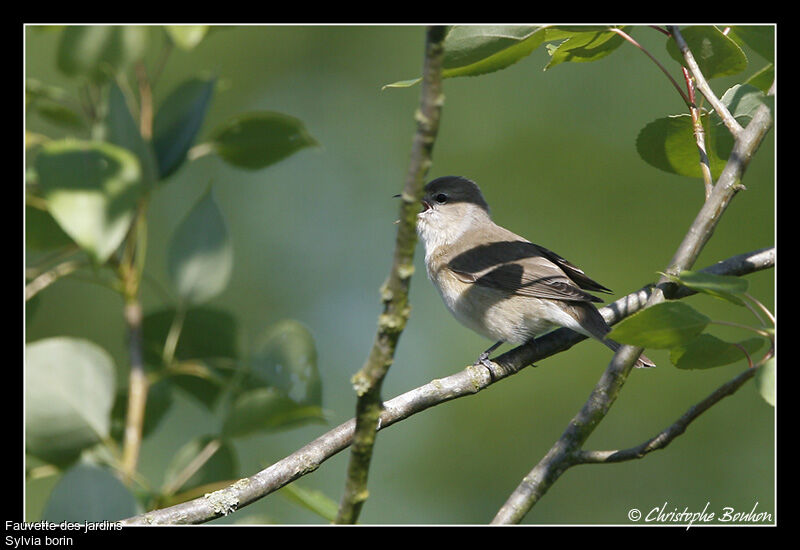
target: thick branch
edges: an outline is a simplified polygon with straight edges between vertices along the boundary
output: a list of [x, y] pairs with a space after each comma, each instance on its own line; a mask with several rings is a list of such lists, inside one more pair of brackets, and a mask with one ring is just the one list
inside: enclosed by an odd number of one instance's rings
[[445, 27], [432, 26], [427, 30], [420, 105], [417, 115], [417, 129], [414, 137], [407, 175], [402, 196], [400, 219], [396, 239], [393, 264], [389, 276], [381, 291], [384, 309], [379, 319], [377, 335], [365, 365], [353, 378], [353, 384], [359, 397], [356, 408], [356, 425], [344, 492], [335, 523], [354, 524], [367, 497], [367, 478], [380, 416], [383, 406], [380, 392], [383, 380], [393, 360], [397, 342], [409, 316], [408, 291], [413, 268], [413, 260], [416, 243], [416, 218], [425, 178], [431, 163], [432, 151], [439, 125], [440, 112], [443, 101], [441, 78]]
[[[325, 461], [350, 445], [356, 420], [351, 419], [326, 433], [297, 451], [256, 474], [215, 493], [166, 508], [149, 512], [122, 521], [130, 525], [203, 523], [223, 515], [224, 510], [214, 504], [221, 501], [236, 502], [235, 509], [245, 506], [277, 490], [287, 484], [315, 470]], [[567, 349], [585, 338], [571, 331], [558, 330], [537, 339], [536, 344], [523, 345], [500, 356], [497, 361], [501, 366], [493, 383], [485, 368], [471, 366], [450, 376], [430, 382], [385, 402], [380, 419], [380, 429], [384, 429], [415, 414], [448, 401], [475, 394], [492, 384], [518, 371], [525, 366]], [[774, 267], [776, 250], [772, 247], [733, 257], [708, 267], [702, 271], [722, 275], [744, 275]], [[605, 318], [613, 324], [643, 308], [652, 290], [648, 288], [634, 292], [601, 309]], [[689, 289], [682, 288], [673, 297], [677, 298], [693, 294]]]

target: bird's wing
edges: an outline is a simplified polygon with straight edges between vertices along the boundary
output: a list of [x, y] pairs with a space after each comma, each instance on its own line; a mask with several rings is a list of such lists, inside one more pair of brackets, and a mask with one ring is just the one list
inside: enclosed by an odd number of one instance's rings
[[581, 270], [561, 257], [544, 248], [527, 241], [512, 240], [494, 242], [469, 249], [455, 256], [446, 265], [460, 281], [485, 286], [521, 296], [583, 302], [603, 302], [599, 298], [582, 289], [610, 292], [608, 289], [586, 276]]

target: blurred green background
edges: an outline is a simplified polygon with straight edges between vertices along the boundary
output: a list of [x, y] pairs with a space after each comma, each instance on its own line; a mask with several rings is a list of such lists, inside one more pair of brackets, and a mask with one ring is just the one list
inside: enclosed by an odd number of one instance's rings
[[[378, 290], [389, 270], [398, 204], [390, 197], [403, 187], [420, 88], [381, 90], [382, 85], [420, 75], [425, 30], [418, 26], [247, 26], [214, 29], [193, 52], [172, 52], [154, 94], [156, 103], [188, 76], [217, 74], [221, 81], [203, 128], [207, 131], [231, 115], [250, 110], [274, 110], [300, 118], [322, 147], [304, 150], [263, 171], [242, 171], [210, 155], [186, 164], [151, 199], [146, 272], [166, 286], [166, 245], [175, 228], [211, 182], [234, 243], [234, 270], [230, 286], [211, 303], [236, 315], [244, 346], [272, 322], [291, 317], [310, 327], [316, 342], [328, 423], [237, 441], [242, 477], [282, 458], [354, 414], [355, 397], [349, 379], [363, 363], [373, 340], [380, 308]], [[654, 280], [670, 259], [704, 200], [702, 182], [661, 172], [642, 162], [634, 147], [639, 130], [654, 119], [683, 112], [683, 102], [653, 62], [628, 44], [596, 63], [563, 64], [544, 72], [548, 57], [544, 47], [506, 70], [476, 78], [447, 79], [444, 86], [446, 98], [429, 178], [450, 174], [467, 176], [480, 183], [497, 222], [561, 254], [621, 296]], [[438, 406], [380, 433], [369, 479], [370, 495], [359, 522], [383, 524], [479, 524], [489, 522], [511, 492], [559, 436], [588, 395], [612, 355], [601, 343], [585, 342], [472, 396]], [[775, 512], [774, 413], [750, 383], [704, 415], [666, 449], [635, 462], [575, 467], [563, 476], [523, 521], [538, 524], [628, 523], [627, 510], [657, 507], [720, 510], [724, 507]], [[746, 362], [705, 371], [682, 371], [670, 366], [667, 352], [651, 351], [658, 369], [634, 371], [613, 409], [586, 445], [592, 449], [626, 448], [648, 439], [743, 368]], [[382, 392], [386, 399], [463, 368], [490, 344], [452, 320], [426, 276], [419, 247], [411, 290], [412, 314]], [[99, 286], [66, 278], [43, 292], [36, 312], [26, 322], [26, 342], [61, 334], [87, 338], [112, 353], [124, 382], [127, 363], [121, 298]], [[745, 175], [747, 190], [736, 197], [695, 267], [700, 268], [739, 253], [775, 244], [774, 132], [768, 136]], [[157, 486], [167, 463], [184, 442], [218, 427], [219, 419], [187, 397], [182, 396], [142, 447], [141, 472]], [[26, 76], [74, 91], [77, 83], [59, 73], [54, 63], [59, 33], [28, 28], [25, 34]], [[214, 523], [261, 521], [302, 524], [325, 521], [275, 494]], [[349, 452], [341, 452], [298, 483], [340, 500]], [[693, 297], [687, 301], [713, 318], [753, 324], [747, 311], [707, 297]], [[57, 475], [26, 483], [26, 521], [38, 520]], [[664, 36], [650, 28], [635, 28], [632, 34], [679, 77], [679, 67], [666, 54]], [[751, 293], [774, 311], [774, 271], [749, 276]], [[710, 82], [718, 95], [766, 63], [750, 51], [748, 73]], [[142, 294], [145, 313], [161, 306], [161, 296], [145, 283]], [[55, 137], [62, 131], [32, 117], [27, 127]], [[714, 328], [714, 333], [737, 340], [751, 336], [742, 330]]]

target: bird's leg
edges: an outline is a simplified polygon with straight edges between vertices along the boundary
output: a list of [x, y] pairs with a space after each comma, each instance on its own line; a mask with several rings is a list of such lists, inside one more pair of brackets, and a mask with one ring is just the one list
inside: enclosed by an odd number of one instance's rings
[[480, 364], [484, 366], [489, 372], [491, 380], [493, 381], [497, 378], [494, 371], [494, 367], [491, 361], [489, 361], [489, 355], [497, 348], [505, 342], [501, 341], [498, 341], [486, 350], [480, 354], [480, 355], [473, 365], [476, 366]]

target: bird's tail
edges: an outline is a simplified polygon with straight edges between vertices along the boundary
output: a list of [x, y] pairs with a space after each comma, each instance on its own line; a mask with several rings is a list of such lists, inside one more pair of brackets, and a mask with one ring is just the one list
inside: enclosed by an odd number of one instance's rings
[[[651, 368], [656, 367], [656, 364], [645, 355], [641, 354], [634, 365], [635, 367], [640, 368]], [[607, 338], [603, 338], [601, 341], [607, 346], [611, 349], [615, 351], [620, 348], [621, 344], [611, 339]]]

